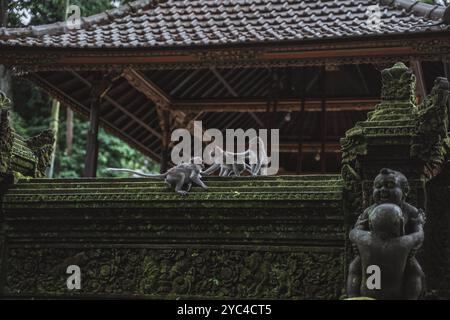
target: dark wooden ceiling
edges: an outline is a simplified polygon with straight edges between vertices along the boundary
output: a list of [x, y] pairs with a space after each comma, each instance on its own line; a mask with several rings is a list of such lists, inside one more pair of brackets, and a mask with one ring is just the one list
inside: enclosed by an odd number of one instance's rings
[[[325, 78], [321, 78], [321, 67], [235, 68], [223, 69], [209, 68], [197, 69], [153, 70], [139, 71], [142, 76], [168, 96], [180, 110], [191, 104], [202, 104], [200, 108], [187, 108], [183, 112], [187, 119], [203, 120], [203, 128], [232, 129], [251, 129], [275, 128], [280, 129], [281, 141], [281, 151], [280, 160], [283, 173], [308, 172], [317, 172], [321, 170], [317, 157], [324, 136], [323, 123], [324, 118], [320, 106], [320, 100], [326, 96], [326, 105], [334, 105], [326, 114], [326, 172], [338, 172], [340, 164], [339, 138], [358, 121], [365, 120], [367, 111], [375, 106], [380, 93], [380, 67], [369, 64], [361, 65], [344, 65], [326, 68]], [[119, 73], [110, 77], [110, 87], [103, 98], [100, 111], [101, 126], [156, 161], [161, 161], [161, 139], [162, 133], [155, 104], [124, 77]], [[59, 99], [64, 104], [86, 117], [89, 113], [91, 87], [97, 73], [68, 70], [66, 71], [29, 73], [28, 78], [48, 93]], [[444, 75], [443, 64], [436, 62], [424, 62], [423, 67], [427, 89], [431, 88], [435, 77]], [[231, 108], [233, 112], [228, 111], [226, 104], [243, 105], [248, 103], [259, 103], [260, 107], [254, 111], [236, 108]], [[308, 107], [301, 113], [301, 103], [303, 92], [306, 102], [316, 102], [316, 107]], [[303, 151], [301, 169], [298, 160], [298, 143], [303, 140]], [[203, 106], [223, 104], [216, 112], [212, 106], [201, 111]], [[288, 109], [280, 107], [284, 100], [292, 104]], [[174, 122], [173, 128], [182, 126], [182, 122]], [[278, 102], [278, 109], [274, 110], [274, 101]], [[271, 101], [271, 108], [265, 107]], [[326, 87], [320, 79], [325, 79]], [[352, 105], [347, 101], [356, 101]]]

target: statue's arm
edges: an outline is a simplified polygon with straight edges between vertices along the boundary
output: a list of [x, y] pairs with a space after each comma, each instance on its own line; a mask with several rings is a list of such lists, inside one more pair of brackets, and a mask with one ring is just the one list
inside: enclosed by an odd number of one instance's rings
[[410, 247], [411, 249], [416, 247], [422, 244], [424, 237], [423, 226], [421, 225], [418, 226], [418, 231], [402, 237], [401, 238], [404, 245]]
[[408, 210], [409, 212], [410, 226], [409, 230], [410, 229], [408, 233], [415, 233], [421, 231], [419, 230], [423, 230], [423, 226], [425, 222], [425, 215], [423, 211], [424, 210], [418, 209], [410, 205], [409, 206]]
[[349, 235], [351, 242], [352, 242], [356, 244], [368, 244], [370, 239], [370, 232], [368, 231], [362, 230], [355, 228], [351, 230]]
[[369, 207], [361, 214], [360, 214], [354, 227], [355, 229], [364, 230], [369, 230], [369, 209], [371, 209], [371, 207]]

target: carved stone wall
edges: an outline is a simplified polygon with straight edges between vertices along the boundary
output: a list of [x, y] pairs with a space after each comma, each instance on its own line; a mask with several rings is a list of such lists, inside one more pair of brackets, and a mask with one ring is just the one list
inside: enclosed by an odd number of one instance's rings
[[[227, 298], [338, 299], [342, 294], [345, 271], [344, 229], [342, 209], [342, 182], [339, 176], [308, 176], [307, 177], [207, 178], [208, 192], [194, 187], [189, 195], [182, 197], [165, 188], [163, 182], [138, 179], [21, 180], [4, 194], [2, 206], [6, 239], [2, 275], [4, 280], [1, 289], [4, 297], [68, 297], [73, 296], [174, 298], [178, 297]], [[82, 273], [82, 290], [69, 291], [66, 286], [66, 268], [70, 265], [79, 265]]]

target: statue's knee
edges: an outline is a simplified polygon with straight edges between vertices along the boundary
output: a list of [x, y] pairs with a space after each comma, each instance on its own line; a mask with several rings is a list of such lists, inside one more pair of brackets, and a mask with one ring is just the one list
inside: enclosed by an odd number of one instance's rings
[[418, 277], [423, 278], [421, 277], [425, 277], [425, 276], [421, 267], [419, 263], [416, 258], [414, 258], [409, 260], [406, 266], [405, 273], [406, 280], [407, 279], [414, 279]]
[[361, 271], [361, 260], [359, 256], [358, 256], [353, 259], [354, 260], [350, 263], [349, 268], [349, 274], [351, 274], [360, 275]]

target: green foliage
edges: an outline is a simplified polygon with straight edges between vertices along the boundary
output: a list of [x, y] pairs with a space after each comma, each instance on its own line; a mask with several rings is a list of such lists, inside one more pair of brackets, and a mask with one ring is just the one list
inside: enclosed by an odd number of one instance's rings
[[[109, 167], [122, 168], [128, 168], [136, 170], [142, 170], [146, 172], [159, 172], [158, 166], [139, 152], [133, 149], [119, 139], [106, 133], [104, 130], [100, 130], [99, 136], [98, 176], [111, 176], [113, 175], [105, 170]], [[61, 123], [55, 162], [55, 178], [73, 178], [82, 176], [84, 167], [85, 154], [89, 124], [76, 116], [74, 118], [74, 138], [73, 151], [70, 156], [65, 153], [66, 123]], [[126, 173], [121, 176], [129, 176]], [[115, 172], [114, 176], [119, 176]]]
[[420, 1], [426, 3], [434, 5], [436, 4], [449, 6], [448, 5], [450, 4], [450, 1], [448, 0], [422, 0]]
[[[20, 135], [27, 137], [34, 136], [49, 127], [51, 108], [51, 98], [39, 90], [26, 80], [18, 78], [13, 81], [14, 112], [12, 114], [13, 126]], [[74, 132], [73, 150], [70, 156], [66, 154], [66, 128], [64, 106], [62, 106], [57, 148], [56, 152], [54, 177], [65, 178], [73, 178], [83, 176], [87, 139], [88, 123], [75, 115], [73, 124]], [[121, 140], [108, 134], [103, 130], [99, 131], [99, 147], [98, 176], [110, 176], [112, 173], [106, 172], [106, 168], [111, 167], [136, 169], [148, 172], [158, 172], [160, 167], [138, 151], [133, 149]], [[9, 1], [9, 27], [22, 27], [21, 18], [30, 16], [30, 25], [52, 23], [63, 19], [66, 0], [22, 0], [22, 1]], [[83, 17], [95, 14], [114, 7], [119, 3], [123, 4], [130, 1], [96, 0], [70, 0], [70, 4], [74, 4], [80, 6]]]

